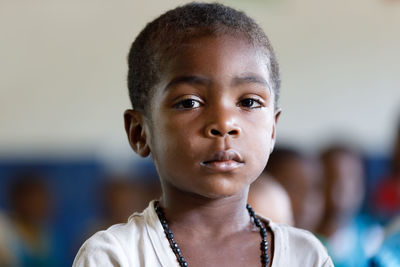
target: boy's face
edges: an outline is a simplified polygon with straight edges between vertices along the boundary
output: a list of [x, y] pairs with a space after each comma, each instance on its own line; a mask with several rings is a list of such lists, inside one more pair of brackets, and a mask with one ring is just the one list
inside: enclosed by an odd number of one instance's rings
[[[150, 111], [149, 118], [143, 119], [142, 114], [136, 113], [136, 117], [141, 124], [140, 139], [141, 144], [129, 137], [133, 149], [146, 146], [150, 150], [165, 190], [172, 189], [209, 198], [230, 196], [243, 192], [259, 176], [266, 164], [275, 140], [275, 126], [280, 113], [274, 106], [274, 95], [269, 86], [269, 75], [264, 56], [248, 42], [237, 37], [226, 35], [217, 37], [203, 37], [194, 39], [181, 46], [180, 52], [169, 61], [153, 96]], [[129, 113], [125, 118], [129, 125]], [[128, 135], [131, 127], [127, 125]]]

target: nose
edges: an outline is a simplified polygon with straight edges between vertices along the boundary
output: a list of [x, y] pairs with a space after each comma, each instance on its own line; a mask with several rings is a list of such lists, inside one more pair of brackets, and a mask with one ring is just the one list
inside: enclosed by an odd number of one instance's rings
[[221, 110], [218, 112], [216, 112], [212, 115], [211, 115], [214, 119], [206, 126], [205, 131], [206, 136], [210, 138], [214, 138], [230, 136], [231, 137], [236, 137], [240, 136], [241, 130], [241, 129], [238, 125], [233, 113], [232, 112], [226, 111], [221, 112]]

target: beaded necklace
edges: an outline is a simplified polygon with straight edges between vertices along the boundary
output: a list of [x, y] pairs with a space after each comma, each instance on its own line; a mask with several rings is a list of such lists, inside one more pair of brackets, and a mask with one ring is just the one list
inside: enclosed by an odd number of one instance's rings
[[[169, 227], [163, 210], [159, 204], [159, 201], [155, 201], [154, 204], [155, 210], [164, 230], [164, 232], [169, 242], [170, 246], [176, 257], [178, 262], [181, 267], [187, 267], [188, 264], [183, 256], [181, 251], [178, 245], [174, 239], [174, 235]], [[269, 258], [267, 253], [268, 247], [267, 235], [267, 231], [262, 222], [257, 218], [255, 213], [251, 206], [247, 203], [246, 207], [252, 220], [257, 228], [258, 226], [261, 237], [261, 242], [260, 246], [261, 252], [261, 266], [266, 267], [269, 262]]]

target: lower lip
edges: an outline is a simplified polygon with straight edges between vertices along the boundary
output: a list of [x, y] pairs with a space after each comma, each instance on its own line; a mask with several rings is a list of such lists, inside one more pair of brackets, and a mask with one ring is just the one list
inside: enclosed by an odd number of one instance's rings
[[228, 160], [230, 161], [214, 161], [206, 163], [201, 163], [201, 165], [213, 171], [220, 172], [229, 172], [234, 170], [242, 166], [244, 164], [233, 160]]

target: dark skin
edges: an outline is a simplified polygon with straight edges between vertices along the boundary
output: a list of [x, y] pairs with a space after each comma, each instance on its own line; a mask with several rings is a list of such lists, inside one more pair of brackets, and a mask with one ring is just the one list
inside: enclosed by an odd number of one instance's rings
[[[125, 111], [125, 126], [130, 143], [135, 152], [144, 157], [151, 153], [160, 177], [163, 190], [161, 204], [165, 211], [166, 217], [185, 258], [190, 266], [257, 266], [261, 264], [260, 238], [259, 230], [253, 224], [245, 207], [247, 200], [249, 186], [260, 174], [264, 168], [275, 143], [275, 127], [281, 111], [274, 106], [274, 94], [270, 86], [268, 69], [265, 63], [266, 58], [260, 51], [243, 39], [237, 36], [224, 35], [216, 37], [207, 36], [191, 40], [183, 45], [179, 54], [170, 60], [151, 100], [149, 114], [131, 110]], [[273, 259], [273, 246], [272, 233], [269, 229], [269, 258]]]

